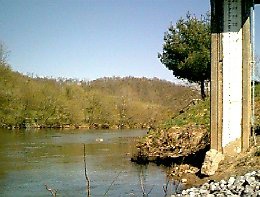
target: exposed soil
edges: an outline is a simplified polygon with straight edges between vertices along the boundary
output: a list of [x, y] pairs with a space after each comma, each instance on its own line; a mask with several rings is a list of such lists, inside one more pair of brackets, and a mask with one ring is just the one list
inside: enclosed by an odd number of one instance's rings
[[150, 133], [141, 141], [137, 145], [137, 154], [132, 157], [132, 161], [135, 161], [140, 163], [151, 162], [162, 162], [166, 164], [177, 163], [185, 161], [192, 159], [200, 159], [204, 160], [203, 156], [207, 150], [209, 145], [209, 133], [206, 128], [202, 126], [192, 125], [188, 125], [185, 127], [173, 127], [167, 130], [157, 130]]
[[200, 170], [207, 150], [209, 150], [209, 139], [207, 130], [205, 128], [194, 125], [183, 128], [172, 128], [166, 131], [162, 130], [155, 133], [148, 134], [146, 138], [137, 145], [138, 153], [132, 157], [132, 161], [141, 163], [154, 162], [158, 164], [162, 164], [168, 166], [169, 168], [167, 173], [170, 178], [181, 181], [185, 186], [187, 188], [201, 185], [209, 180], [219, 181], [223, 179], [227, 179], [232, 176], [238, 175], [242, 175], [248, 172], [258, 170], [260, 169], [260, 136], [256, 136], [256, 143], [247, 153], [241, 153], [236, 156], [225, 156], [225, 158], [219, 165], [219, 167], [215, 175], [206, 177], [206, 176], [201, 175]]

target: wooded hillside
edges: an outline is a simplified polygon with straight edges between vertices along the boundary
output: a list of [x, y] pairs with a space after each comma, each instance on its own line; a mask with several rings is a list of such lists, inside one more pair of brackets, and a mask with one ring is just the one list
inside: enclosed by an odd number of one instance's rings
[[199, 97], [198, 91], [193, 89], [157, 79], [135, 78], [131, 77], [121, 78], [116, 77], [110, 78], [103, 78], [92, 81], [82, 81], [71, 79], [56, 79], [33, 77], [26, 76], [14, 71], [7, 65], [2, 63], [0, 66], [0, 126], [12, 128], [31, 127], [64, 127], [73, 126], [77, 127], [81, 126], [93, 128], [131, 128], [152, 127], [158, 125], [164, 120], [172, 116], [177, 113], [193, 99]]

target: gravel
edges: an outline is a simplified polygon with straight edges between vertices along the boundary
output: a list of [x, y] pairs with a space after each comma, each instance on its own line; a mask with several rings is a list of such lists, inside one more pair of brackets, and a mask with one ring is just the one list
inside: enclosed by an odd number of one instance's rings
[[260, 170], [256, 171], [255, 171], [248, 173], [243, 176], [233, 176], [231, 177], [227, 180], [222, 180], [218, 182], [213, 181], [211, 180], [204, 184], [198, 188], [192, 188], [185, 190], [184, 190], [179, 194], [175, 194], [171, 196], [174, 197], [180, 196], [195, 197], [215, 197], [213, 196], [222, 197], [230, 196], [235, 197], [260, 197]]

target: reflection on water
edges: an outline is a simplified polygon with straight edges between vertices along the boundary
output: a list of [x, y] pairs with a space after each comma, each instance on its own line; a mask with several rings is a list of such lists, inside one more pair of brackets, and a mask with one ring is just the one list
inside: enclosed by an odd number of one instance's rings
[[[147, 192], [151, 191], [150, 196], [163, 196], [163, 191], [162, 187], [165, 182], [165, 175], [163, 167], [159, 167], [151, 164], [147, 166], [141, 166], [130, 162], [130, 157], [132, 153], [135, 137], [144, 135], [146, 131], [136, 130], [110, 131], [64, 130], [66, 131], [54, 130], [13, 131], [1, 129], [0, 132], [0, 196], [46, 196], [50, 195], [43, 185], [47, 184], [49, 187], [57, 189], [60, 196], [86, 196], [86, 182], [84, 174], [83, 149], [83, 144], [86, 144], [86, 152], [87, 168], [91, 183], [91, 192], [92, 196], [103, 196], [107, 191], [107, 196], [142, 196], [142, 191], [140, 181], [141, 179]], [[140, 180], [140, 174], [144, 175]]]

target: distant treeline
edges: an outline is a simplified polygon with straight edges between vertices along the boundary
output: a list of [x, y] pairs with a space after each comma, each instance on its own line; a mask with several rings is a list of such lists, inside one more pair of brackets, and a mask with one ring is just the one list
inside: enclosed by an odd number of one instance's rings
[[199, 94], [196, 90], [158, 79], [136, 78], [131, 77], [121, 78], [116, 77], [110, 78], [103, 78], [92, 81], [82, 81], [71, 79], [56, 79], [33, 77], [26, 76], [12, 70], [7, 64], [1, 63], [0, 68], [0, 126], [10, 128], [22, 128], [35, 127], [39, 128], [50, 127], [73, 127], [106, 128], [132, 128], [151, 127], [156, 126], [166, 119], [173, 115], [181, 109], [194, 98], [199, 98]]

